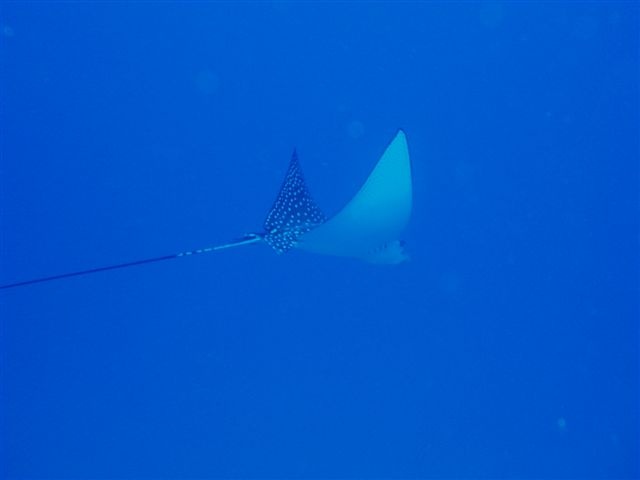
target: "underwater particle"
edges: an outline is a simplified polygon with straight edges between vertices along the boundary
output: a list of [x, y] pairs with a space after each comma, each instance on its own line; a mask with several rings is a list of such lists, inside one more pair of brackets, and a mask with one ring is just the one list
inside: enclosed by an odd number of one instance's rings
[[4, 24], [1, 28], [2, 36], [7, 37], [13, 37], [15, 33], [13, 28], [11, 26]]
[[203, 70], [196, 75], [195, 79], [195, 83], [198, 90], [202, 93], [206, 95], [212, 95], [218, 90], [219, 86], [219, 77], [213, 71], [209, 70]]
[[498, 2], [485, 2], [480, 5], [479, 17], [480, 21], [485, 27], [490, 28], [496, 28], [502, 24], [504, 17], [504, 8], [502, 4]]
[[458, 294], [460, 287], [460, 278], [458, 274], [452, 270], [448, 272], [444, 273], [440, 279], [439, 284], [441, 291], [450, 296], [454, 296]]
[[600, 26], [597, 18], [593, 16], [582, 16], [575, 21], [574, 28], [574, 35], [579, 39], [585, 41], [592, 39], [598, 34]]
[[620, 24], [623, 17], [622, 16], [620, 12], [616, 10], [612, 12], [609, 16], [608, 21], [611, 25], [615, 25], [616, 26]]
[[364, 124], [357, 120], [349, 122], [347, 126], [347, 132], [349, 136], [353, 139], [358, 139], [364, 136], [365, 130]]
[[556, 425], [559, 432], [562, 433], [566, 432], [567, 427], [567, 423], [565, 418], [563, 417], [559, 417], [556, 422]]
[[464, 187], [468, 185], [473, 181], [475, 168], [470, 162], [461, 161], [456, 164], [455, 170], [455, 178], [456, 186], [460, 187]]

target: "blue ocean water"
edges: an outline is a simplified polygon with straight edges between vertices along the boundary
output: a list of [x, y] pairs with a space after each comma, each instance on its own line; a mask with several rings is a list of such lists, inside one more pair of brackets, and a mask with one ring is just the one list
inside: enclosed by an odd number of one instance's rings
[[5, 478], [639, 478], [639, 200], [639, 10], [637, 2], [186, 2], [4, 2], [0, 3], [0, 284], [219, 244], [260, 227], [296, 147], [312, 194], [327, 213], [334, 213], [357, 190], [398, 127], [406, 131], [413, 162], [415, 200], [412, 222], [405, 236], [412, 261], [392, 268], [295, 251], [279, 257], [263, 245], [0, 291], [0, 477]]

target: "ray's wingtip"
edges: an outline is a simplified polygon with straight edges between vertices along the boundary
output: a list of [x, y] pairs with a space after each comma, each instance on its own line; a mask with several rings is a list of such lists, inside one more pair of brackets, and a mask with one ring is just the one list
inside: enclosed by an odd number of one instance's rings
[[401, 142], [402, 142], [407, 145], [407, 139], [405, 130], [402, 128], [398, 128], [390, 143]]
[[389, 145], [397, 145], [399, 144], [404, 145], [405, 149], [406, 148], [408, 143], [406, 134], [404, 129], [402, 128], [398, 128], [395, 134], [389, 143]]

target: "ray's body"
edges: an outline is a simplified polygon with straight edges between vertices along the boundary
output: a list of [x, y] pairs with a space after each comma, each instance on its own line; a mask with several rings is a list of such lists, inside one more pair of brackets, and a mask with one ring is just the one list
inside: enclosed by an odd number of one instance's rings
[[313, 200], [306, 185], [299, 163], [297, 154], [294, 150], [287, 173], [274, 203], [265, 220], [263, 232], [249, 234], [226, 244], [113, 265], [0, 285], [0, 289], [4, 289], [139, 265], [210, 252], [256, 243], [264, 241], [280, 255], [294, 248], [315, 253], [356, 258], [375, 263], [388, 264], [397, 264], [407, 259], [400, 236], [410, 219], [412, 202], [411, 166], [406, 137], [403, 131], [399, 130], [356, 195], [333, 217], [327, 218]]

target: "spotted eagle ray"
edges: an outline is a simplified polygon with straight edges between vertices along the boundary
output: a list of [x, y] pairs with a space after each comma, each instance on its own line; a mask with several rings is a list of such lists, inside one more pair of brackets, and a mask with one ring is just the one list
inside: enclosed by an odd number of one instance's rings
[[166, 260], [264, 242], [280, 255], [294, 248], [320, 254], [355, 258], [378, 264], [397, 264], [407, 259], [404, 249], [404, 242], [399, 239], [410, 218], [412, 203], [411, 165], [405, 133], [400, 129], [387, 147], [362, 187], [346, 205], [331, 218], [327, 218], [311, 197], [302, 173], [297, 154], [294, 150], [286, 175], [273, 205], [266, 217], [262, 233], [251, 233], [225, 244], [124, 263], [44, 277], [2, 285], [0, 289], [10, 288]]

